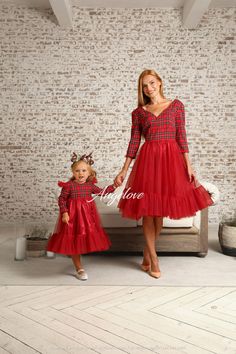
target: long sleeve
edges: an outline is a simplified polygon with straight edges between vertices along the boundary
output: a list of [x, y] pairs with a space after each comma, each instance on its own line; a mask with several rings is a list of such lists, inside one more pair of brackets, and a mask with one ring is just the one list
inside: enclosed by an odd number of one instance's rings
[[94, 194], [99, 195], [113, 193], [115, 191], [115, 187], [112, 185], [107, 186], [103, 188], [101, 188], [93, 184], [91, 193]]
[[70, 195], [70, 187], [68, 186], [64, 186], [61, 191], [61, 193], [58, 199], [58, 203], [60, 210], [61, 214], [62, 213], [68, 212], [67, 203], [68, 199]]
[[183, 103], [179, 101], [179, 103], [177, 107], [176, 108], [176, 117], [175, 121], [176, 125], [176, 140], [179, 146], [182, 153], [189, 152], [186, 134], [185, 123], [185, 109]]
[[139, 123], [139, 119], [137, 114], [134, 110], [132, 113], [132, 119], [131, 136], [127, 151], [125, 157], [130, 157], [133, 159], [135, 158], [140, 144], [141, 138], [141, 128]]

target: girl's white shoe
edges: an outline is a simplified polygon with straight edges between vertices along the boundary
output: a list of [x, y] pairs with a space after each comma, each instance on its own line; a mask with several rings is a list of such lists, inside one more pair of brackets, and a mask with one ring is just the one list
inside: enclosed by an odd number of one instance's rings
[[88, 275], [87, 274], [83, 268], [79, 268], [81, 269], [77, 269], [76, 272], [76, 277], [80, 280], [86, 280], [88, 279]]

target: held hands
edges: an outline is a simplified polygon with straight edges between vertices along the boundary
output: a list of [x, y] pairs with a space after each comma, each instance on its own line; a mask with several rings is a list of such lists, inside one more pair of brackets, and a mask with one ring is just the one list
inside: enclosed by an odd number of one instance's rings
[[69, 222], [69, 216], [67, 212], [65, 212], [64, 214], [63, 212], [62, 218], [62, 222], [66, 223], [67, 225]]
[[116, 177], [114, 180], [114, 184], [116, 188], [117, 187], [121, 186], [126, 176], [126, 172], [127, 173], [125, 170], [121, 170], [121, 171]]

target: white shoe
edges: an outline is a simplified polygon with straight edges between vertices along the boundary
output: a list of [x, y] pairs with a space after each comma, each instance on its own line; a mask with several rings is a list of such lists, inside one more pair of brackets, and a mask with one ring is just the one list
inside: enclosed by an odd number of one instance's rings
[[88, 276], [84, 269], [80, 268], [81, 269], [77, 269], [76, 272], [76, 277], [80, 280], [87, 280], [88, 278]]

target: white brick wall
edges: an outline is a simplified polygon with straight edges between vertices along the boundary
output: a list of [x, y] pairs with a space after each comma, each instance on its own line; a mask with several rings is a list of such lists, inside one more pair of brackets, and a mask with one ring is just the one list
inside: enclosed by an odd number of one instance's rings
[[166, 97], [172, 99], [177, 97], [185, 104], [187, 131], [191, 158], [199, 178], [216, 184], [221, 192], [221, 202], [210, 209], [210, 222], [218, 222], [223, 215], [232, 216], [236, 208], [235, 203], [236, 175], [235, 166], [236, 141], [235, 106], [235, 75], [233, 69], [233, 60], [235, 56], [235, 9], [211, 9], [205, 15], [197, 30], [188, 30], [181, 26], [181, 9], [86, 9], [74, 8], [74, 29], [66, 30], [59, 27], [51, 11], [4, 6], [0, 9], [1, 69], [1, 142], [0, 171], [2, 186], [0, 196], [2, 201], [0, 210], [2, 221], [54, 220], [57, 215], [57, 205], [51, 191], [56, 189], [58, 179], [66, 180], [70, 175], [70, 155], [73, 150], [83, 153], [93, 151], [99, 178], [113, 179], [122, 166], [130, 134], [131, 111], [136, 107], [138, 74], [145, 68], [154, 68], [164, 80]]

